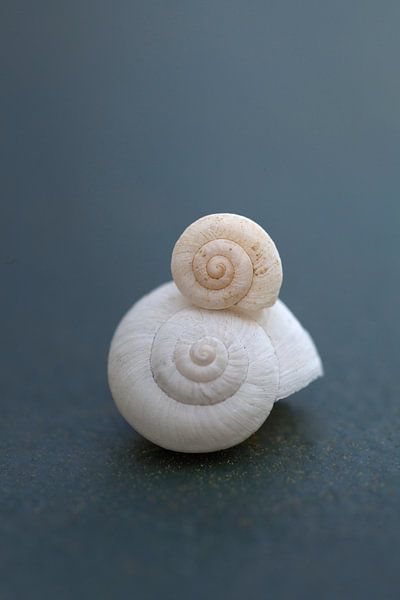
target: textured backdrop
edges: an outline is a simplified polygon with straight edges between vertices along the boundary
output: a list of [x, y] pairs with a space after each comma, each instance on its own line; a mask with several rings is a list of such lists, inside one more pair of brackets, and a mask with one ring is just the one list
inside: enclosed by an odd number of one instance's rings
[[[1, 79], [1, 345], [1, 599], [216, 598], [397, 599], [400, 583], [399, 360], [400, 8], [398, 1], [230, 2], [42, 0], [0, 3]], [[107, 388], [106, 362], [109, 340], [120, 317], [137, 298], [168, 278], [172, 245], [185, 226], [203, 214], [220, 211], [244, 213], [265, 227], [277, 243], [284, 265], [283, 299], [315, 337], [325, 365], [326, 377], [275, 407], [264, 427], [244, 445], [215, 455], [187, 456], [166, 452], [141, 439], [118, 415]]]

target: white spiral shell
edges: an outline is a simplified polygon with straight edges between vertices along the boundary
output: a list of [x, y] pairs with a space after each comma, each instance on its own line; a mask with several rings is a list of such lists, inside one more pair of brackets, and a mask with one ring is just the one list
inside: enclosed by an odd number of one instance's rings
[[118, 326], [111, 344], [108, 370], [111, 391], [118, 408], [127, 421], [145, 437], [164, 448], [185, 452], [207, 452], [230, 447], [241, 442], [257, 430], [266, 419], [275, 401], [303, 387], [322, 373], [321, 363], [311, 339], [287, 308], [279, 301], [272, 309], [261, 311], [252, 317], [237, 309], [229, 311], [207, 311], [194, 307], [179, 292], [171, 282], [158, 288], [134, 305]]
[[197, 306], [210, 309], [223, 309], [234, 306], [249, 310], [254, 310], [273, 305], [277, 299], [282, 281], [282, 268], [280, 258], [274, 243], [268, 234], [257, 224], [248, 218], [233, 214], [216, 214], [206, 216], [196, 221], [185, 230], [176, 243], [172, 254], [171, 269], [174, 280], [181, 293]]

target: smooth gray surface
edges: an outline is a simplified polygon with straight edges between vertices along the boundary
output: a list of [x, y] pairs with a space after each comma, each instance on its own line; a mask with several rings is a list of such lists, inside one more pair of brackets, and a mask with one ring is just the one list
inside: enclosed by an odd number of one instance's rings
[[[1, 2], [1, 236], [1, 520], [0, 598], [4, 599], [83, 598], [306, 598], [397, 599], [399, 587], [400, 499], [399, 454], [399, 310], [400, 6], [398, 2], [105, 2]], [[106, 382], [106, 357], [112, 332], [123, 312], [143, 294], [169, 278], [169, 258], [174, 241], [186, 225], [203, 214], [220, 211], [239, 212], [257, 220], [271, 233], [282, 255], [285, 277], [282, 298], [314, 335], [325, 364], [327, 377], [276, 407], [260, 432], [239, 448], [213, 455], [187, 456], [165, 452], [144, 441], [125, 424], [113, 406]]]

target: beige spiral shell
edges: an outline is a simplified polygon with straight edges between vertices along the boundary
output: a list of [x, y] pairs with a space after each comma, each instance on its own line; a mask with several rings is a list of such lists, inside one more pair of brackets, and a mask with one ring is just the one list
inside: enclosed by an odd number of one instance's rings
[[120, 323], [113, 338], [110, 350], [108, 368], [110, 388], [118, 408], [127, 421], [145, 437], [164, 448], [184, 452], [208, 452], [234, 446], [247, 438], [259, 428], [268, 416], [275, 401], [305, 386], [322, 373], [321, 363], [311, 338], [280, 300], [270, 309], [260, 311], [253, 316], [238, 309], [223, 311], [206, 310], [195, 307], [179, 293], [174, 283], [170, 282], [158, 288], [135, 304]]
[[235, 306], [249, 311], [271, 306], [276, 302], [282, 282], [282, 268], [279, 254], [274, 243], [267, 233], [255, 222], [245, 217], [233, 214], [213, 214], [201, 218], [189, 226], [182, 234], [176, 243], [172, 254], [171, 269], [174, 280], [181, 293], [197, 306], [209, 309], [224, 309]]

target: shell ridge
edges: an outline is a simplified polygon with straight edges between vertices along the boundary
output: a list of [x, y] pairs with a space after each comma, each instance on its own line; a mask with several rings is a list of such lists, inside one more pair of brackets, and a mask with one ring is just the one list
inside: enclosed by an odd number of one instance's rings
[[[227, 236], [223, 221], [232, 215], [216, 215], [216, 226], [192, 232], [187, 236], [189, 252], [180, 245], [184, 232], [176, 246], [176, 255], [192, 267], [194, 243], [203, 238], [207, 244], [216, 234], [231, 245], [238, 239], [261, 231], [264, 237], [256, 238], [250, 255], [245, 244], [241, 245], [235, 264], [242, 265], [246, 256], [251, 265], [252, 283], [242, 298], [221, 311], [222, 302], [231, 302], [234, 289], [222, 292], [219, 307], [202, 306], [193, 298], [182, 294], [178, 283], [169, 282], [145, 296], [132, 307], [121, 321], [113, 337], [109, 354], [108, 373], [111, 391], [121, 414], [141, 434], [162, 447], [181, 452], [210, 452], [235, 445], [248, 438], [264, 423], [276, 401], [303, 387], [322, 374], [322, 365], [313, 341], [291, 312], [279, 301], [271, 308], [263, 308], [279, 291], [281, 280], [281, 264], [274, 243], [259, 226], [244, 218], [239, 222], [237, 236]], [[214, 260], [209, 269], [214, 279], [229, 278], [223, 261]], [[230, 258], [229, 247], [216, 244], [211, 249], [223, 248], [226, 259]], [[198, 282], [192, 273], [188, 280], [196, 293]], [[264, 289], [265, 281], [275, 286], [274, 291]], [[213, 302], [216, 290], [206, 291]], [[174, 276], [181, 270], [174, 264], [172, 268]], [[239, 277], [236, 283], [240, 288], [244, 280]], [[267, 262], [268, 269], [261, 273]]]

